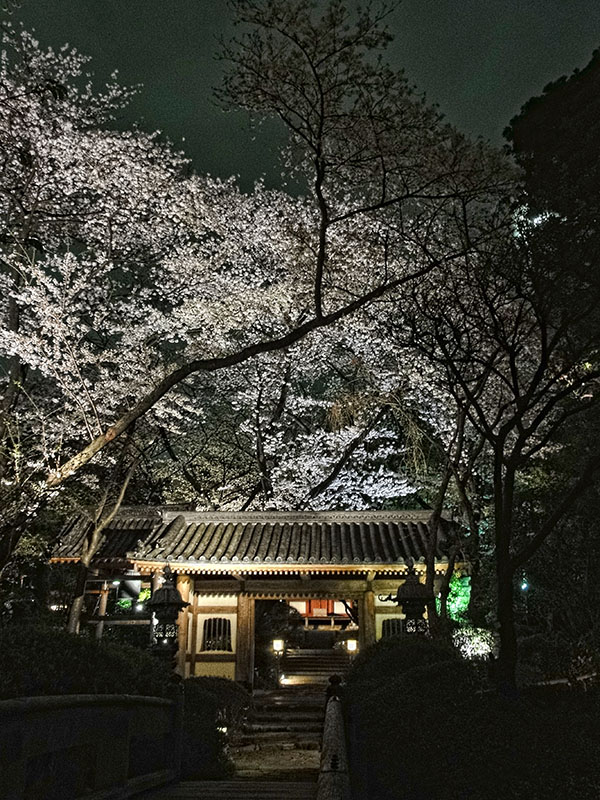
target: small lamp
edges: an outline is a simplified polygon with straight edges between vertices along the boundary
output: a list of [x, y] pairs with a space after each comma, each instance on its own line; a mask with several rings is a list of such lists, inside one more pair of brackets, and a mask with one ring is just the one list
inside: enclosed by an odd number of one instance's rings
[[358, 647], [358, 641], [355, 639], [347, 639], [345, 643], [348, 653], [353, 655], [357, 653]]
[[283, 654], [285, 647], [285, 643], [283, 639], [274, 639], [272, 642], [272, 647], [275, 654], [279, 656]]

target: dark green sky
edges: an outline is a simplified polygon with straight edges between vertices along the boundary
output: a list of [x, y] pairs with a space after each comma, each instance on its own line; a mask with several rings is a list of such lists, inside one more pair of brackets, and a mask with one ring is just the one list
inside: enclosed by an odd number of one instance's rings
[[[67, 42], [93, 57], [92, 68], [101, 79], [117, 68], [124, 83], [144, 83], [144, 88], [127, 113], [126, 123], [138, 119], [147, 130], [159, 129], [177, 143], [186, 138], [183, 145], [198, 171], [221, 175], [240, 174], [244, 187], [265, 172], [270, 183], [279, 174], [274, 162], [275, 147], [271, 133], [260, 133], [255, 141], [244, 115], [225, 114], [212, 102], [211, 89], [219, 80], [220, 65], [214, 58], [218, 36], [231, 33], [231, 18], [225, 0], [21, 0], [21, 9], [14, 14], [45, 43], [57, 46]], [[600, 45], [600, 0], [405, 0], [391, 21], [396, 38], [389, 51], [393, 65], [405, 68], [408, 78], [438, 104], [451, 121], [470, 133], [500, 141], [502, 130], [531, 94], [538, 94], [546, 83], [587, 63], [594, 49]]]

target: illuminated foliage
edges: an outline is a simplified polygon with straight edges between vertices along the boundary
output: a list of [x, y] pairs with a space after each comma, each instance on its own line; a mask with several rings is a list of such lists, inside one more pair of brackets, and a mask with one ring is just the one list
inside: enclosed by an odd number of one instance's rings
[[[454, 572], [451, 579], [447, 603], [447, 613], [449, 618], [457, 622], [464, 622], [469, 606], [471, 594], [471, 577], [466, 575], [461, 576]], [[436, 598], [436, 605], [439, 614], [441, 606], [440, 598]]]

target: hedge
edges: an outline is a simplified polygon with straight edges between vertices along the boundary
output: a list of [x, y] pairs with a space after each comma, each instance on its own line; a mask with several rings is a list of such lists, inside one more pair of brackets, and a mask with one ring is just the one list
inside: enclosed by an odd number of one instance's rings
[[227, 755], [227, 746], [228, 734], [240, 729], [250, 702], [250, 696], [241, 686], [228, 679], [213, 677], [190, 677], [183, 682], [184, 690], [184, 743], [182, 765], [183, 776], [187, 779], [216, 779], [228, 777], [233, 773], [234, 767]]
[[[71, 694], [125, 694], [170, 697], [180, 681], [167, 663], [148, 652], [132, 646], [72, 635], [63, 630], [45, 626], [9, 625], [0, 629], [0, 699], [31, 696]], [[250, 700], [248, 693], [232, 680], [194, 677], [183, 681], [184, 699], [183, 775], [188, 778], [218, 778], [230, 775], [233, 768], [227, 754], [227, 738], [222, 728], [234, 730], [240, 727]]]
[[94, 640], [87, 637], [72, 635], [61, 629], [43, 626], [10, 625], [0, 628], [0, 699], [25, 696], [72, 694], [128, 694], [169, 697], [173, 690], [173, 676], [168, 666], [149, 653], [130, 646]]
[[[476, 667], [454, 655], [443, 661], [444, 648], [426, 640], [415, 642], [399, 640], [371, 650], [351, 673], [349, 683], [361, 691], [348, 691], [349, 714], [356, 783], [363, 788], [362, 800], [394, 800], [399, 797], [424, 800], [544, 800], [553, 795], [584, 800], [595, 800], [600, 794], [600, 692], [593, 690], [587, 692], [543, 690], [525, 692], [509, 701], [482, 687]], [[392, 664], [400, 666], [394, 674]]]

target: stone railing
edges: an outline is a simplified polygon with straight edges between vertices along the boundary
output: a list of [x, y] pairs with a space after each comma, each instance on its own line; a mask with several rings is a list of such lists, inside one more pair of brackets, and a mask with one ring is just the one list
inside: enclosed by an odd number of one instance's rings
[[125, 798], [139, 791], [179, 779], [181, 754], [183, 701], [124, 695], [65, 695], [58, 696], [22, 698], [0, 702], [0, 799], [5, 800], [22, 800], [41, 797], [47, 800], [86, 797], [90, 800], [109, 800], [113, 798]]
[[318, 779], [317, 800], [349, 800], [351, 795], [350, 788], [349, 772], [342, 705], [338, 697], [332, 696], [327, 703], [324, 722], [320, 770]]

